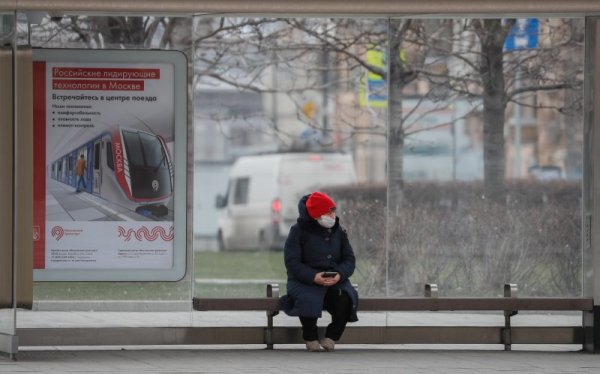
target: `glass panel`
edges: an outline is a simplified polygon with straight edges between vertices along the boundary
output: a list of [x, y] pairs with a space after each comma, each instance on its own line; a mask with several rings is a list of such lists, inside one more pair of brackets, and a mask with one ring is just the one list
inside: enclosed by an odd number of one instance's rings
[[[272, 281], [279, 283], [283, 295], [287, 278], [282, 249], [291, 226], [297, 222], [300, 197], [319, 189], [331, 195], [336, 202], [341, 223], [348, 231], [358, 262], [352, 281], [358, 283], [363, 295], [382, 294], [384, 286], [378, 266], [385, 262], [385, 149], [386, 89], [383, 79], [386, 69], [383, 57], [387, 38], [387, 19], [301, 18], [290, 19], [197, 17], [195, 21], [194, 60], [195, 156], [194, 213], [195, 261], [197, 282], [194, 295], [206, 297], [259, 297], [265, 295], [265, 284]], [[243, 189], [245, 200], [238, 196], [240, 179], [247, 181]]]
[[[20, 27], [20, 39], [35, 48], [122, 49], [148, 49], [177, 50], [187, 54], [191, 49], [191, 18], [149, 16], [102, 16], [72, 15], [58, 18], [46, 15], [35, 20], [29, 19], [29, 26], [25, 17]], [[34, 305], [37, 310], [93, 311], [147, 311], [151, 312], [172, 311], [190, 312], [193, 274], [190, 264], [184, 280], [170, 282], [36, 282], [34, 286]], [[142, 316], [137, 313], [129, 318], [126, 314], [117, 324], [122, 326], [145, 325], [189, 325], [189, 313], [172, 313], [168, 316]], [[162, 217], [168, 208], [168, 217], [173, 217], [173, 199], [165, 205], [156, 205], [156, 209], [124, 212], [122, 207], [115, 207], [113, 217], [130, 214], [138, 214], [143, 217], [135, 220], [150, 220]], [[173, 160], [165, 160], [162, 153], [156, 154], [157, 147], [163, 147], [153, 136], [151, 141], [144, 139], [145, 162], [152, 166], [165, 165]], [[97, 323], [73, 313], [69, 325], [86, 325]], [[174, 137], [161, 135], [170, 153], [174, 155]], [[69, 170], [73, 164], [66, 159], [64, 164], [58, 163], [56, 168], [59, 173]], [[161, 183], [160, 189], [171, 189], [170, 176], [167, 172], [166, 183]], [[90, 189], [89, 193], [79, 194], [93, 200], [97, 198]], [[131, 118], [130, 128], [140, 126], [139, 122]], [[157, 190], [155, 181], [151, 181], [150, 189]], [[106, 322], [99, 316], [93, 319], [99, 323]], [[104, 143], [97, 143], [98, 149], [104, 151]], [[140, 148], [140, 139], [136, 133], [135, 142]], [[177, 215], [186, 216], [186, 211], [177, 211]], [[144, 164], [144, 159], [131, 161]], [[114, 160], [108, 160], [114, 169]], [[43, 321], [52, 324], [61, 322]], [[99, 156], [105, 152], [94, 152]], [[101, 157], [94, 161], [103, 162]], [[188, 263], [192, 260], [189, 253]], [[143, 131], [152, 131], [144, 127]], [[186, 196], [177, 196], [180, 200]], [[24, 323], [30, 319], [23, 318]]]
[[389, 266], [388, 295], [423, 295], [423, 283], [437, 283], [443, 296], [502, 296], [503, 283], [518, 283], [520, 296], [576, 296], [581, 294], [581, 211], [583, 132], [582, 117], [584, 19], [539, 18], [535, 19], [392, 19], [390, 26], [390, 124], [388, 142], [389, 190], [388, 194]]

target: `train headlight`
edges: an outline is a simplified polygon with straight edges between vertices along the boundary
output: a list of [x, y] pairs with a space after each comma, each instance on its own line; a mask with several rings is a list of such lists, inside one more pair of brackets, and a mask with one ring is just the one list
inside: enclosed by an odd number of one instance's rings
[[154, 191], [158, 191], [159, 187], [159, 183], [157, 179], [153, 180], [151, 184]]

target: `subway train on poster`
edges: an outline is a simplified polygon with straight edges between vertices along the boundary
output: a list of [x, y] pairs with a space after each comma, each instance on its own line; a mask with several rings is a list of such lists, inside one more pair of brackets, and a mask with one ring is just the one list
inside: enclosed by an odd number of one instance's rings
[[103, 133], [78, 146], [54, 161], [49, 166], [49, 172], [52, 178], [75, 188], [77, 183], [77, 178], [75, 174], [75, 166], [78, 158], [83, 154], [87, 163], [85, 191], [109, 201], [146, 215], [162, 216], [168, 213], [166, 205], [173, 193], [173, 167], [168, 149], [165, 141], [161, 136], [139, 130], [127, 128], [119, 128]]

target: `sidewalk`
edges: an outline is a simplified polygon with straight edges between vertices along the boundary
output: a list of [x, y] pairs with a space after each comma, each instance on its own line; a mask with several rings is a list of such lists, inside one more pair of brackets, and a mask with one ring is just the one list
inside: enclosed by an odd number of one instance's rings
[[113, 350], [99, 350], [99, 347], [71, 350], [51, 348], [47, 350], [29, 350], [20, 352], [17, 362], [10, 361], [5, 357], [0, 357], [0, 373], [221, 373], [244, 373], [248, 374], [285, 373], [293, 374], [326, 373], [428, 373], [530, 373], [600, 373], [600, 356], [581, 352], [511, 351], [425, 349], [421, 347], [401, 346], [341, 346], [334, 352], [307, 353], [301, 345], [277, 348], [273, 351], [239, 346], [197, 347], [185, 347], [162, 349], [156, 348], [140, 350], [133, 347]]
[[[145, 346], [21, 347], [16, 362], [9, 360], [7, 356], [0, 356], [0, 373], [250, 373], [322, 374], [331, 373], [500, 373], [600, 373], [600, 355], [581, 353], [579, 345], [513, 345], [513, 352], [505, 352], [502, 345], [342, 345], [334, 352], [307, 353], [302, 345], [276, 345], [273, 351], [265, 350], [263, 345], [191, 346]], [[266, 321], [264, 312], [88, 312], [26, 311], [19, 310], [18, 315], [18, 328], [76, 327], [201, 326], [264, 326]], [[497, 326], [503, 323], [502, 313], [417, 312], [361, 313], [361, 319], [355, 326], [414, 325], [444, 326], [456, 324], [480, 326]], [[522, 313], [513, 318], [513, 326], [559, 325], [564, 326], [581, 324], [580, 313], [557, 314], [536, 314]], [[296, 318], [280, 315], [275, 318], [275, 326], [299, 326]], [[325, 325], [330, 321], [325, 316], [318, 324]]]

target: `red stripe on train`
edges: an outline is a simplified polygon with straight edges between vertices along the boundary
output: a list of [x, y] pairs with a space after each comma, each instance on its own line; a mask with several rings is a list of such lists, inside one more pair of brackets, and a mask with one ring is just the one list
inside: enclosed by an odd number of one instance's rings
[[114, 130], [112, 133], [113, 151], [113, 155], [115, 163], [115, 175], [118, 182], [121, 188], [126, 195], [128, 199], [132, 199], [132, 194], [130, 186], [125, 175], [125, 151], [124, 149], [120, 130]]

